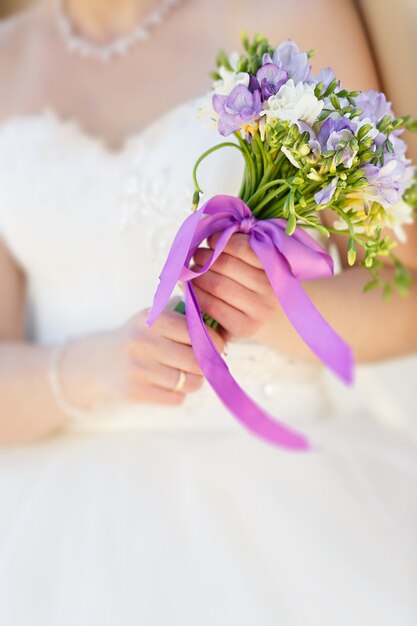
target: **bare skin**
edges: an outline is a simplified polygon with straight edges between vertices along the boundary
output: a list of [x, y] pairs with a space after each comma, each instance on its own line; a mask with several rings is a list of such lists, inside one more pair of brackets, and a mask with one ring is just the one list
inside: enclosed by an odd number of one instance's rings
[[[101, 138], [108, 149], [119, 150], [127, 138], [176, 105], [209, 89], [208, 73], [218, 48], [237, 49], [240, 25], [249, 25], [251, 32], [262, 31], [274, 42], [290, 36], [305, 50], [321, 43], [315, 66], [332, 65], [347, 87], [367, 89], [378, 85], [367, 44], [352, 2], [344, 0], [297, 1], [266, 2], [262, 14], [256, 11], [256, 4], [249, 0], [224, 3], [220, 0], [189, 0], [175, 9], [149, 40], [120, 61], [106, 65], [69, 55], [57, 34], [49, 3], [44, 1], [36, 9], [4, 24], [0, 31], [0, 83], [4, 95], [0, 104], [0, 121], [22, 113], [35, 113], [51, 105], [59, 116], [76, 118], [85, 132]], [[151, 330], [144, 327], [145, 312], [139, 312], [122, 327], [73, 341], [66, 351], [60, 368], [66, 397], [75, 406], [87, 409], [104, 394], [139, 403], [180, 404], [187, 394], [201, 387], [202, 377], [194, 358], [183, 316], [167, 311]], [[0, 241], [0, 443], [16, 443], [36, 440], [57, 431], [69, 418], [59, 410], [48, 386], [46, 373], [51, 349], [28, 344], [24, 339], [25, 276], [5, 246]], [[238, 339], [249, 336], [303, 358], [311, 358], [273, 300], [262, 270], [257, 267], [243, 236], [235, 236], [222, 260], [197, 285], [203, 308], [223, 324], [229, 338]], [[354, 347], [360, 360], [385, 358], [417, 347], [417, 337], [410, 320], [416, 315], [417, 297], [415, 293], [405, 302], [396, 301], [384, 310], [379, 295], [369, 296], [364, 307], [360, 288], [364, 280], [362, 271], [350, 270], [336, 278], [308, 284], [308, 291], [321, 310]], [[154, 5], [150, 0], [121, 0], [116, 4], [110, 0], [68, 0], [67, 9], [82, 34], [98, 41], [106, 41], [128, 30]], [[173, 392], [180, 368], [188, 374], [182, 393]], [[416, 264], [412, 244], [403, 248], [403, 257], [412, 269]], [[226, 338], [212, 333], [220, 350]], [[395, 324], [400, 329], [396, 335], [385, 330]], [[252, 288], [255, 270], [258, 288]], [[276, 24], [269, 16], [276, 13]], [[338, 31], [333, 40], [328, 34]], [[336, 26], [343, 22], [343, 32]]]

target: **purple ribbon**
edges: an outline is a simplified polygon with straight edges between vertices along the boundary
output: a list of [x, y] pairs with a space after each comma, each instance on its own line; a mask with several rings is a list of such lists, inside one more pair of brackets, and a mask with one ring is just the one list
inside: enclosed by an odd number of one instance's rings
[[[178, 281], [185, 282], [186, 308], [186, 318], [193, 349], [201, 369], [206, 378], [222, 401], [241, 423], [253, 433], [270, 443], [294, 450], [307, 450], [311, 446], [305, 437], [271, 417], [248, 396], [236, 382], [212, 341], [203, 320], [191, 280], [208, 271], [220, 255], [234, 233], [240, 232], [249, 234], [249, 243], [261, 262], [280, 305], [297, 332], [316, 355], [334, 372], [347, 383], [351, 383], [353, 376], [353, 359], [351, 349], [320, 314], [302, 288], [300, 281], [327, 277], [333, 275], [333, 263], [331, 257], [307, 234], [298, 227], [291, 237], [285, 233], [286, 219], [256, 220], [248, 207], [241, 199], [231, 196], [214, 196], [200, 209], [189, 216], [181, 226], [174, 240], [164, 267], [147, 322], [148, 326], [152, 325], [164, 309]], [[189, 264], [199, 246], [209, 237], [217, 232], [221, 232], [211, 256], [204, 266], [197, 271], [191, 270]]]

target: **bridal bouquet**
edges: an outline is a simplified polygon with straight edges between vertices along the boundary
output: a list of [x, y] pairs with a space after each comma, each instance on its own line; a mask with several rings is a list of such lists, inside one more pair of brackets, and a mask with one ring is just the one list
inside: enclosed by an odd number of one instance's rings
[[[383, 257], [389, 257], [395, 269], [393, 280], [382, 286], [387, 297], [395, 287], [404, 294], [410, 285], [410, 276], [394, 253], [395, 243], [388, 233], [392, 231], [398, 240], [405, 240], [403, 225], [413, 222], [413, 210], [417, 208], [417, 172], [405, 155], [406, 145], [401, 136], [405, 129], [416, 130], [416, 123], [408, 117], [397, 118], [383, 93], [344, 90], [330, 67], [314, 76], [309, 62], [312, 52], [301, 52], [293, 41], [287, 40], [274, 49], [263, 36], [256, 36], [253, 42], [244, 37], [244, 55], [219, 53], [209, 108], [205, 111], [214, 121], [220, 134], [235, 139], [220, 143], [206, 152], [197, 160], [193, 175], [195, 185], [194, 212], [187, 218], [177, 234], [162, 273], [148, 322], [152, 323], [162, 311], [178, 280], [185, 282], [185, 310], [192, 344], [202, 371], [221, 399], [246, 427], [269, 442], [293, 449], [307, 449], [310, 445], [304, 437], [273, 419], [251, 400], [237, 384], [210, 340], [192, 286], [192, 279], [209, 269], [224, 249], [231, 236], [237, 232], [248, 233], [250, 245], [261, 261], [282, 308], [299, 334], [320, 359], [347, 383], [352, 380], [353, 360], [350, 348], [322, 317], [304, 292], [299, 282], [332, 275], [333, 265], [331, 257], [306, 231], [317, 231], [323, 239], [333, 232], [347, 237], [347, 260], [350, 266], [356, 264], [358, 248], [363, 250], [361, 263], [371, 274], [365, 291], [381, 285], [380, 271]], [[197, 168], [207, 156], [222, 148], [238, 149], [246, 163], [239, 196], [215, 196], [198, 210], [201, 190], [197, 178]], [[210, 261], [198, 272], [189, 268], [196, 249], [214, 232], [221, 232]]]

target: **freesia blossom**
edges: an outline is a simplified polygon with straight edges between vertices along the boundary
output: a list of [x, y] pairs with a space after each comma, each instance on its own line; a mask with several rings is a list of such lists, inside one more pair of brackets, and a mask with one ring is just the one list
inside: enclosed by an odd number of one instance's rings
[[391, 104], [386, 98], [384, 94], [373, 89], [365, 92], [361, 92], [359, 96], [356, 99], [356, 106], [361, 110], [360, 119], [368, 118], [369, 119], [376, 124], [382, 118], [387, 115], [394, 118], [393, 114]]
[[398, 203], [385, 209], [387, 220], [387, 225], [393, 229], [399, 241], [404, 242], [406, 241], [406, 235], [404, 230], [402, 227], [407, 224], [412, 224], [414, 220], [413, 217], [413, 211], [412, 207], [401, 199]]
[[304, 52], [300, 52], [299, 48], [292, 40], [288, 39], [279, 45], [275, 50], [272, 59], [269, 54], [264, 55], [263, 63], [273, 63], [281, 69], [287, 71], [289, 78], [293, 79], [295, 83], [308, 80], [311, 72], [311, 67], [308, 61], [308, 55]]
[[243, 85], [247, 88], [249, 85], [250, 77], [248, 73], [231, 71], [222, 66], [217, 70], [221, 78], [214, 82], [213, 89], [214, 93], [226, 96], [230, 95], [234, 88], [238, 85]]
[[323, 83], [323, 90], [325, 91], [329, 86], [335, 79], [336, 78], [333, 70], [331, 67], [327, 67], [321, 69], [317, 78], [315, 81], [317, 83]]
[[369, 183], [365, 190], [365, 200], [368, 204], [374, 201], [378, 202], [386, 209], [399, 202], [405, 190], [406, 174], [407, 163], [403, 161], [393, 159], [381, 167], [369, 164], [363, 166], [364, 171]]
[[257, 72], [256, 77], [262, 94], [262, 98], [266, 100], [267, 99], [278, 92], [281, 87], [288, 79], [288, 74], [285, 70], [279, 69], [274, 63], [269, 63], [262, 66]]
[[268, 99], [268, 108], [265, 113], [268, 124], [277, 119], [286, 120], [292, 123], [296, 123], [301, 120], [312, 126], [317, 120], [324, 106], [323, 101], [319, 101], [314, 94], [314, 87], [310, 85], [300, 82], [296, 84], [290, 78], [280, 89], [276, 95], [272, 96]]
[[213, 97], [213, 108], [219, 116], [218, 129], [223, 136], [227, 136], [236, 131], [252, 124], [258, 119], [262, 110], [261, 94], [259, 90], [255, 90], [253, 93], [243, 85], [237, 85], [229, 96], [222, 96], [216, 93]]
[[315, 202], [319, 205], [324, 205], [329, 203], [333, 197], [336, 189], [337, 181], [336, 177], [332, 179], [331, 183], [327, 185], [314, 195]]
[[313, 151], [325, 152], [326, 151], [336, 151], [341, 149], [341, 142], [346, 143], [342, 149], [343, 151], [340, 161], [345, 167], [350, 168], [358, 151], [350, 147], [348, 142], [355, 136], [356, 127], [355, 123], [345, 117], [333, 118], [329, 117], [321, 127], [317, 135], [317, 140], [311, 144]]

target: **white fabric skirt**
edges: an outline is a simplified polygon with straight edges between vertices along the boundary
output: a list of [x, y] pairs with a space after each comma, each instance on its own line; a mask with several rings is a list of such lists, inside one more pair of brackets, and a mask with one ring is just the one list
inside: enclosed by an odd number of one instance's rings
[[[294, 425], [308, 433], [316, 444], [316, 451], [306, 454], [288, 453], [263, 443], [244, 431], [207, 392], [204, 408], [196, 393], [188, 409], [131, 411], [113, 407], [96, 420], [34, 446], [0, 451], [0, 622], [2, 626], [235, 626], [414, 626], [417, 622], [417, 444], [404, 429], [378, 422], [355, 408], [347, 417], [309, 418]], [[269, 399], [278, 414], [285, 404]], [[298, 398], [307, 407], [306, 389]]]

